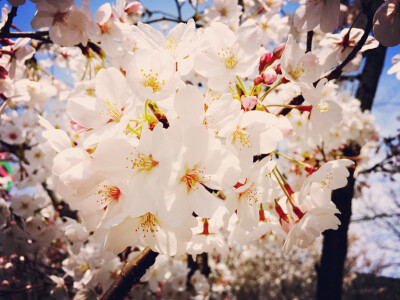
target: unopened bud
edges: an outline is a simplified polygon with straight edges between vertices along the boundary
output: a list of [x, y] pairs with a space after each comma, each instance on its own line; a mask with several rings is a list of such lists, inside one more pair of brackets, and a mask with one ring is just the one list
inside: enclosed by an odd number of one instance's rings
[[277, 75], [281, 75], [282, 74], [281, 65], [279, 64], [277, 65], [276, 65], [274, 69]]
[[256, 96], [248, 96], [243, 98], [242, 99], [242, 107], [245, 111], [249, 111], [253, 109], [256, 105], [258, 100]]
[[286, 43], [283, 43], [279, 45], [274, 49], [273, 54], [273, 55], [276, 59], [280, 59], [285, 49], [286, 45]]
[[261, 75], [263, 79], [264, 84], [270, 85], [274, 83], [275, 82], [277, 78], [277, 74], [275, 70], [272, 68], [267, 68]]
[[0, 66], [0, 79], [6, 79], [6, 78], [8, 74], [7, 68], [6, 70], [3, 66]]
[[2, 45], [3, 46], [11, 46], [15, 44], [16, 43], [8, 38], [2, 38], [0, 41], [0, 42]]
[[268, 53], [263, 54], [261, 58], [260, 57], [259, 68], [259, 72], [261, 73], [267, 66], [271, 64], [271, 60], [272, 56], [271, 53], [266, 52]]
[[262, 76], [261, 75], [257, 75], [256, 77], [255, 75], [254, 82], [254, 86], [258, 86], [259, 84], [263, 83], [264, 80]]
[[133, 1], [125, 6], [125, 12], [129, 15], [137, 13], [138, 11], [142, 9], [142, 5], [141, 3], [137, 1]]

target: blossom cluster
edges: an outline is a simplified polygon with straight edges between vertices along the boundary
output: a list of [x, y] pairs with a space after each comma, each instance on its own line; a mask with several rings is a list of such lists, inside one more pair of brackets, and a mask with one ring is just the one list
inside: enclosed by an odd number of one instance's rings
[[[262, 53], [260, 29], [251, 19], [243, 23], [234, 31], [221, 22], [214, 21], [202, 31], [196, 31], [193, 20], [179, 24], [165, 37], [150, 26], [140, 23], [124, 34], [137, 41], [135, 51], [130, 53], [129, 48], [116, 55], [123, 64], [117, 62], [111, 67], [101, 69], [85, 89], [80, 89], [68, 98], [66, 108], [74, 130], [80, 134], [79, 142], [75, 146], [64, 131], [55, 129], [42, 118], [41, 123], [46, 129], [45, 133], [57, 155], [54, 159], [52, 170], [59, 180], [58, 192], [73, 208], [78, 210], [89, 231], [110, 250], [119, 253], [129, 246], [149, 245], [154, 251], [171, 255], [206, 252], [208, 245], [227, 246], [219, 240], [214, 226], [221, 226], [221, 222], [232, 223], [230, 240], [255, 239], [272, 229], [285, 237], [285, 251], [289, 252], [294, 244], [305, 248], [325, 229], [337, 228], [339, 221], [335, 215], [338, 211], [330, 200], [330, 191], [344, 186], [349, 173], [345, 168], [353, 163], [348, 160], [329, 161], [318, 170], [313, 169], [298, 194], [293, 193], [270, 154], [277, 150], [278, 143], [293, 131], [289, 119], [268, 112], [267, 92], [256, 99], [261, 92], [261, 83], [247, 91], [241, 79], [253, 75], [258, 64], [260, 73], [270, 65], [280, 65], [282, 77], [274, 76], [277, 86], [289, 80], [311, 94], [315, 93], [312, 83], [321, 76], [323, 69], [314, 53], [303, 54], [299, 45], [290, 36], [284, 50], [274, 56]], [[199, 88], [184, 82], [183, 78], [193, 71], [203, 77], [208, 91], [204, 96]], [[260, 56], [270, 58], [264, 65], [260, 64]], [[310, 193], [311, 187], [317, 190], [315, 199]], [[268, 155], [263, 160], [254, 158], [261, 155]], [[107, 4], [99, 9], [98, 13], [107, 8]], [[324, 111], [330, 111], [325, 104]]]
[[[366, 153], [377, 138], [376, 128], [369, 112], [361, 112], [358, 100], [327, 79], [327, 74], [344, 62], [364, 36], [363, 29], [343, 26], [338, 30], [341, 9], [338, 1], [302, 1], [299, 9], [292, 15], [282, 16], [280, 12], [285, 1], [244, 1], [243, 7], [235, 0], [216, 0], [208, 7], [204, 1], [188, 1], [196, 11], [195, 18], [180, 22], [165, 34], [146, 23], [146, 9], [137, 1], [102, 4], [93, 17], [88, 2], [38, 0], [31, 25], [33, 29], [49, 28], [49, 40], [53, 43], [46, 46], [27, 38], [14, 40], [3, 39], [0, 63], [0, 90], [3, 101], [0, 134], [2, 146], [1, 160], [12, 162], [15, 173], [0, 183], [4, 191], [10, 180], [15, 180], [14, 187], [26, 192], [2, 192], [1, 212], [4, 216], [1, 230], [8, 239], [2, 245], [15, 244], [19, 249], [1, 247], [2, 252], [26, 254], [25, 244], [29, 240], [33, 248], [42, 247], [44, 261], [49, 249], [63, 253], [62, 268], [66, 275], [74, 277], [74, 288], [80, 289], [86, 298], [105, 291], [118, 273], [122, 263], [115, 255], [127, 249], [142, 249], [145, 245], [162, 254], [156, 264], [171, 264], [168, 271], [148, 273], [149, 288], [154, 294], [160, 291], [159, 283], [174, 279], [169, 288], [182, 292], [186, 287], [187, 267], [181, 259], [173, 260], [168, 256], [197, 255], [205, 252], [226, 255], [230, 248], [241, 247], [259, 239], [279, 245], [284, 253], [289, 254], [295, 246], [306, 249], [327, 229], [337, 229], [340, 224], [337, 208], [331, 200], [332, 191], [345, 186], [353, 163], [343, 150], [351, 141], [366, 149], [357, 160], [368, 157]], [[360, 50], [342, 69], [346, 73], [357, 70], [361, 66], [363, 52], [377, 47], [379, 42], [369, 35]], [[211, 286], [198, 271], [192, 277], [192, 285], [199, 294], [206, 294]], [[49, 73], [54, 65], [65, 70], [73, 80], [72, 89]], [[64, 279], [55, 275], [50, 279], [58, 286], [53, 292], [66, 292]], [[67, 203], [72, 210], [78, 210], [78, 217], [70, 219], [62, 215]], [[312, 44], [306, 46], [306, 31], [315, 30]], [[1, 22], [4, 27], [10, 9], [5, 5]], [[23, 5], [25, 1], [8, 1], [14, 6]], [[197, 10], [205, 6], [203, 15]], [[397, 72], [397, 63], [390, 72]], [[168, 299], [168, 288], [163, 291]]]

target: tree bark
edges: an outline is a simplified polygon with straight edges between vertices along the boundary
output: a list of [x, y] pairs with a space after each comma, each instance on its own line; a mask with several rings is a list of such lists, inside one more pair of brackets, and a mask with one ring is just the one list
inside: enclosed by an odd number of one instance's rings
[[360, 78], [360, 83], [356, 94], [356, 98], [360, 99], [361, 103], [361, 107], [362, 111], [371, 110], [373, 102], [376, 92], [379, 80], [383, 67], [386, 55], [387, 47], [380, 45], [376, 49], [370, 50], [370, 52], [367, 56], [366, 63]]
[[144, 275], [147, 269], [155, 263], [155, 260], [159, 253], [154, 252], [147, 246], [139, 255], [132, 260], [127, 262], [124, 266], [119, 276], [113, 283], [106, 292], [101, 299], [104, 300], [118, 300], [123, 299], [129, 292], [134, 285], [139, 282], [140, 278]]
[[[323, 249], [320, 263], [317, 267], [318, 278], [317, 289], [317, 300], [338, 300], [342, 299], [344, 268], [347, 252], [347, 236], [351, 215], [351, 202], [353, 197], [355, 180], [353, 177], [354, 172], [351, 168], [347, 186], [332, 193], [332, 199], [341, 213], [340, 217], [341, 225], [337, 231], [329, 230], [324, 233]], [[365, 66], [361, 75], [360, 81], [356, 96], [361, 102], [361, 106], [362, 110], [371, 110], [385, 58], [386, 48], [380, 45], [378, 48], [370, 51], [367, 57]], [[355, 156], [359, 154], [359, 146], [350, 143], [343, 153], [347, 156]]]

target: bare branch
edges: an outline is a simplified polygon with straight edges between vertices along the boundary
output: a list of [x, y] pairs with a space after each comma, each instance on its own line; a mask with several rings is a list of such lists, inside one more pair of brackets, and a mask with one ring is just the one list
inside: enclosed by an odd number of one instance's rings
[[382, 214], [378, 214], [373, 216], [368, 216], [357, 219], [352, 220], [350, 221], [356, 223], [361, 222], [370, 221], [385, 218], [400, 217], [400, 213], [389, 214], [383, 213]]
[[180, 5], [178, 0], [175, 0], [175, 3], [177, 8], [178, 18], [178, 22], [182, 22], [183, 21], [182, 18], [181, 5]]
[[181, 22], [178, 20], [166, 17], [162, 17], [162, 18], [150, 20], [143, 23], [149, 24], [163, 21], [168, 21], [177, 23]]

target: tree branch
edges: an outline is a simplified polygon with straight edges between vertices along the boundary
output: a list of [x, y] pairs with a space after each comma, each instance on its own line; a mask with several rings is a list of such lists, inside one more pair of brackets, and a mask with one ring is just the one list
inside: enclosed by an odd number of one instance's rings
[[65, 202], [58, 199], [53, 191], [49, 189], [46, 183], [42, 183], [43, 188], [47, 193], [52, 203], [55, 210], [59, 213], [60, 217], [68, 217], [77, 220], [78, 218], [77, 211], [73, 210], [70, 209], [69, 205]]
[[308, 31], [307, 34], [307, 44], [306, 53], [311, 51], [312, 49], [312, 41], [314, 33], [312, 30], [310, 31]]
[[127, 262], [124, 266], [119, 276], [118, 277], [109, 288], [101, 299], [104, 300], [116, 300], [123, 299], [129, 292], [134, 285], [139, 282], [140, 278], [144, 275], [147, 269], [153, 265], [158, 254], [150, 249], [149, 247], [146, 247], [139, 255], [132, 260]]
[[52, 43], [48, 36], [49, 35], [49, 31], [38, 31], [36, 32], [7, 32], [5, 33], [1, 32], [0, 34], [0, 38], [29, 38], [38, 40], [50, 43]]
[[162, 17], [162, 18], [150, 20], [143, 23], [149, 24], [162, 21], [168, 21], [177, 23], [181, 22], [179, 21], [178, 20], [166, 17]]
[[178, 18], [178, 22], [182, 22], [183, 21], [182, 18], [181, 5], [180, 5], [178, 0], [175, 0], [176, 8], [177, 6]]
[[[323, 77], [328, 79], [328, 81], [335, 79], [338, 79], [341, 75], [345, 66], [351, 61], [362, 48], [367, 40], [368, 37], [371, 30], [373, 26], [373, 22], [372, 17], [368, 17], [367, 20], [367, 24], [365, 29], [363, 35], [357, 44], [343, 62], [338, 66], [330, 73], [327, 76]], [[317, 84], [321, 79], [316, 82]]]
[[13, 6], [9, 14], [8, 15], [7, 21], [1, 29], [0, 33], [0, 37], [4, 37], [2, 35], [10, 32], [10, 28], [12, 24], [14, 18], [17, 14], [18, 7], [15, 7]]
[[373, 216], [367, 216], [362, 218], [351, 220], [351, 222], [358, 223], [358, 222], [371, 221], [373, 220], [385, 218], [400, 217], [400, 213], [396, 213], [390, 214], [383, 213]]

